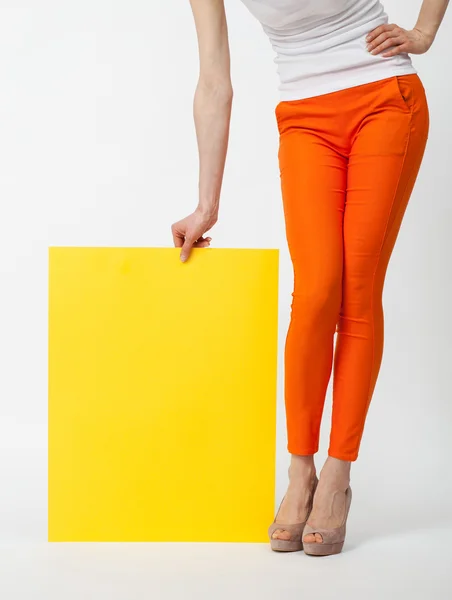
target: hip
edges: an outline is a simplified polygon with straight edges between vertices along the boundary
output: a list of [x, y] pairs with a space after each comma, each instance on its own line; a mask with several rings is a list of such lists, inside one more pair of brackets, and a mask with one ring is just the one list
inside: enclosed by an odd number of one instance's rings
[[274, 109], [280, 135], [292, 128], [318, 129], [336, 136], [351, 134], [365, 119], [379, 116], [383, 125], [387, 127], [397, 121], [408, 124], [414, 119], [428, 120], [429, 114], [427, 95], [418, 72], [393, 75], [365, 83], [355, 85], [331, 92], [294, 100], [281, 100]]

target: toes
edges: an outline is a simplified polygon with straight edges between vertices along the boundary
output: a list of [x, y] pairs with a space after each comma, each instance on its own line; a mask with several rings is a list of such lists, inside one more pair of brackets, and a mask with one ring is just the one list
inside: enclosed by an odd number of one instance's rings
[[276, 529], [272, 535], [272, 539], [290, 540], [290, 532], [287, 531], [283, 529]]
[[317, 533], [312, 533], [310, 534], [306, 534], [303, 539], [303, 542], [308, 543], [322, 543], [323, 541], [321, 534]]

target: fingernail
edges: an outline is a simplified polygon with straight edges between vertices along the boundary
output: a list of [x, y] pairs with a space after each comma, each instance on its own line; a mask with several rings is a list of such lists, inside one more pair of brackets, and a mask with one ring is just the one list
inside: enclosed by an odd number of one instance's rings
[[186, 257], [185, 256], [181, 256], [180, 258], [181, 262], [185, 262], [186, 261]]

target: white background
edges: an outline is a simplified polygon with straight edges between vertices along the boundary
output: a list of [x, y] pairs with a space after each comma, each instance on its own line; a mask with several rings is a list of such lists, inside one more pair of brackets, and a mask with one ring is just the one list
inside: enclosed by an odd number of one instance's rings
[[[47, 258], [49, 245], [104, 246], [172, 246], [170, 225], [196, 208], [198, 162], [192, 114], [192, 99], [198, 72], [197, 41], [188, 0], [152, 0], [4, 1], [0, 23], [0, 272], [1, 276], [0, 349], [0, 576], [0, 588], [9, 589], [8, 598], [38, 598], [45, 578], [63, 570], [64, 561], [80, 566], [71, 583], [73, 594], [108, 591], [99, 583], [126, 564], [123, 581], [114, 586], [115, 593], [139, 597], [141, 588], [124, 584], [139, 570], [149, 578], [149, 563], [128, 546], [125, 563], [117, 550], [73, 549], [55, 559], [56, 546], [46, 546], [47, 458]], [[368, 548], [370, 560], [386, 570], [399, 563], [411, 578], [412, 596], [449, 580], [439, 539], [447, 542], [452, 534], [441, 534], [439, 527], [451, 526], [452, 471], [450, 467], [452, 408], [450, 381], [452, 215], [450, 150], [452, 136], [451, 17], [448, 13], [429, 53], [411, 57], [425, 86], [430, 108], [430, 133], [425, 156], [387, 275], [384, 298], [386, 322], [385, 353], [358, 460], [353, 467], [354, 504], [349, 518], [349, 553], [341, 571], [329, 561], [331, 572], [351, 576], [366, 563], [356, 555]], [[277, 133], [273, 110], [278, 98], [273, 52], [259, 25], [238, 0], [227, 0], [235, 98], [219, 221], [211, 231], [212, 247], [280, 248], [280, 326], [278, 404], [277, 502], [286, 489], [288, 458], [286, 450], [282, 365], [292, 286], [292, 270], [286, 246], [277, 161]], [[292, 581], [291, 592], [303, 589], [296, 573], [302, 562], [299, 553], [284, 560], [259, 545], [262, 561], [245, 548], [223, 551], [240, 566], [239, 555], [249, 563], [248, 575], [279, 565], [272, 580], [265, 580], [265, 591], [276, 594], [282, 575]], [[421, 2], [386, 0], [389, 21], [413, 28]], [[201, 597], [204, 589], [187, 570], [187, 585], [173, 590], [176, 597]], [[184, 550], [149, 550], [151, 563], [161, 556], [163, 574], [172, 556], [184, 563]], [[328, 394], [318, 466], [327, 454], [331, 398]], [[223, 560], [220, 550], [198, 549], [193, 556]], [[325, 568], [309, 563], [312, 588]], [[369, 571], [363, 579], [373, 586], [375, 572]], [[102, 561], [96, 576], [92, 556]], [[381, 572], [380, 587], [387, 585]]]

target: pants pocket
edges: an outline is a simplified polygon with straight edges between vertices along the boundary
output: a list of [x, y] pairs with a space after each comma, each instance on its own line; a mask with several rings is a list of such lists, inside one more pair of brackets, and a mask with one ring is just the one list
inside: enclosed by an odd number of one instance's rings
[[413, 98], [415, 91], [415, 87], [414, 83], [413, 78], [418, 78], [417, 74], [410, 74], [408, 75], [402, 75], [394, 76], [393, 80], [395, 84], [397, 96], [401, 106], [408, 112], [411, 112], [413, 108]]

